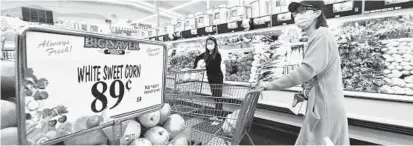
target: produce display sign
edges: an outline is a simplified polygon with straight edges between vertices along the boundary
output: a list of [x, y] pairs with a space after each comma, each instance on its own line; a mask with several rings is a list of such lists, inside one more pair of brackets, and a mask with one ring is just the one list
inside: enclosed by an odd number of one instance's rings
[[333, 12], [335, 13], [339, 12], [352, 11], [354, 6], [354, 2], [353, 1], [349, 1], [347, 2], [335, 4], [333, 4]]
[[166, 55], [165, 47], [161, 44], [137, 41], [129, 39], [85, 34], [76, 34], [36, 31], [26, 31], [25, 36], [26, 48], [20, 49], [26, 54], [20, 54], [24, 59], [22, 67], [24, 71], [21, 79], [23, 84], [19, 87], [24, 88], [25, 93], [19, 97], [24, 100], [24, 105], [25, 121], [19, 121], [25, 123], [26, 138], [29, 144], [40, 144], [67, 135], [86, 130], [123, 117], [160, 107], [163, 103], [163, 96]]
[[282, 13], [277, 15], [277, 21], [282, 22], [292, 20], [292, 17], [291, 12], [286, 12], [288, 13]]
[[352, 1], [348, 1], [337, 3], [326, 5], [323, 11], [327, 19], [328, 18], [333, 18], [349, 16], [354, 15], [358, 15], [362, 13], [361, 9], [363, 6], [363, 1], [354, 1], [350, 0]]
[[272, 20], [272, 26], [277, 26], [282, 25], [293, 24], [294, 22], [291, 12], [284, 12], [286, 13], [281, 13], [272, 15], [271, 18], [272, 16], [271, 22]]

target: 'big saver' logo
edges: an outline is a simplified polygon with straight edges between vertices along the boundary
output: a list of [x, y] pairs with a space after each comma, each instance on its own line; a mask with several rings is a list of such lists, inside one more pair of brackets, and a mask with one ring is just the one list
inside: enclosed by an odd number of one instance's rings
[[139, 42], [126, 40], [114, 40], [101, 38], [91, 37], [85, 37], [84, 43], [84, 47], [87, 48], [96, 48], [105, 49], [103, 52], [106, 54], [119, 55], [123, 55], [125, 54], [125, 50], [133, 50], [137, 51], [140, 50], [139, 46]]

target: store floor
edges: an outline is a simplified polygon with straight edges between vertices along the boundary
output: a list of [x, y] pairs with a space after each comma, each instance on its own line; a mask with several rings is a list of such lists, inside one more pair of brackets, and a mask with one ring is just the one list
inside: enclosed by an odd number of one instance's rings
[[[255, 124], [253, 124], [251, 128], [251, 130], [250, 135], [255, 145], [294, 145], [297, 135], [277, 130], [272, 129], [268, 127]], [[351, 145], [374, 145], [376, 144], [361, 141], [353, 139], [350, 140]], [[243, 144], [241, 145], [248, 145], [247, 143]]]
[[261, 126], [254, 124], [253, 124], [251, 128], [251, 130], [250, 135], [255, 145], [294, 145], [297, 136], [283, 132], [275, 130]]

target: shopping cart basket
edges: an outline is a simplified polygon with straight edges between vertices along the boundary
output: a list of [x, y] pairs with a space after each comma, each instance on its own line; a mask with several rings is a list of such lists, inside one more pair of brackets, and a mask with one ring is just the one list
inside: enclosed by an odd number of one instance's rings
[[[261, 92], [257, 91], [251, 91], [251, 86], [243, 86], [224, 84], [218, 85], [190, 86], [180, 86], [178, 92], [172, 93], [168, 93], [166, 97], [168, 102], [172, 108], [172, 112], [180, 115], [184, 118], [186, 122], [185, 124], [187, 129], [190, 129], [191, 133], [189, 138], [193, 143], [191, 144], [210, 145], [238, 145], [244, 136], [249, 136], [248, 132], [251, 126], [257, 102]], [[222, 97], [220, 93], [214, 93], [221, 89], [223, 90]], [[222, 105], [221, 109], [216, 107]], [[209, 91], [210, 94], [204, 94]]]
[[173, 71], [168, 71], [167, 76], [166, 85], [167, 89], [167, 93], [179, 92], [179, 89], [186, 89], [189, 87], [200, 87], [198, 88], [191, 88], [194, 89], [200, 89], [192, 92], [201, 92], [202, 86], [202, 82], [205, 81], [204, 75], [206, 71], [205, 69], [193, 69], [193, 70]]

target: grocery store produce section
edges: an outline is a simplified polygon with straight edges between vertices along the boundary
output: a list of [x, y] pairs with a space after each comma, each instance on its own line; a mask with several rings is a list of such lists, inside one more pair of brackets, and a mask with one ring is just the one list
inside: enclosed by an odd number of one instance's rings
[[[413, 145], [413, 118], [408, 111], [413, 111], [413, 1], [356, 1], [330, 0], [325, 11], [330, 30], [335, 34], [340, 54], [345, 101], [351, 139], [362, 141], [372, 144], [394, 145], [396, 144]], [[306, 49], [308, 37], [295, 26], [291, 13], [287, 12], [286, 7], [289, 1], [277, 1], [281, 5], [269, 11], [275, 12], [262, 14], [258, 3], [267, 2], [259, 0], [249, 3], [247, 7], [241, 6], [228, 7], [218, 6], [205, 12], [199, 12], [200, 15], [190, 15], [185, 19], [178, 19], [176, 24], [167, 24], [165, 31], [155, 27], [141, 32], [147, 39], [166, 42], [168, 50], [165, 94], [181, 92], [186, 93], [177, 96], [195, 95], [212, 95], [205, 72], [200, 71], [206, 68], [202, 60], [195, 66], [195, 58], [206, 50], [205, 39], [211, 35], [217, 39], [222, 59], [221, 65], [225, 85], [236, 86], [238, 92], [224, 87], [222, 95], [229, 100], [240, 103], [247, 92], [259, 82], [265, 79], [271, 81], [291, 73], [302, 63]], [[105, 145], [114, 142], [115, 137], [120, 138], [119, 144], [126, 145], [231, 145], [231, 135], [236, 129], [230, 126], [239, 121], [233, 120], [218, 120], [205, 117], [197, 118], [180, 113], [170, 99], [166, 99], [165, 103], [161, 109], [134, 117], [121, 123], [121, 136], [115, 134], [114, 129], [103, 129], [103, 123], [107, 122], [103, 115], [75, 117], [68, 115], [67, 106], [61, 105], [37, 111], [41, 100], [48, 100], [48, 79], [33, 77], [24, 82], [33, 90], [26, 90], [25, 94], [30, 97], [26, 106], [27, 139], [34, 145], [70, 134], [84, 133], [84, 135], [73, 137], [66, 137], [58, 144], [73, 145]], [[16, 57], [16, 34], [26, 27], [37, 23], [27, 22], [14, 18], [1, 16], [1, 43], [2, 69], [6, 69], [7, 75], [2, 81], [8, 87], [2, 88], [2, 111], [8, 117], [2, 117], [2, 139], [8, 139], [7, 143], [13, 144], [18, 143], [17, 134], [17, 121], [13, 120], [16, 104], [13, 73]], [[272, 129], [290, 134], [289, 145], [303, 123], [303, 115], [297, 114], [291, 106], [293, 95], [302, 89], [298, 86], [280, 91], [263, 91], [260, 97], [255, 111], [253, 127]], [[60, 20], [53, 25], [56, 28], [105, 33], [115, 36], [138, 36], [137, 28], [129, 26], [96, 27], [92, 25]], [[194, 140], [193, 129], [194, 125], [209, 130], [216, 130], [214, 134]], [[229, 116], [238, 117], [240, 111], [223, 106]], [[205, 101], [191, 100], [203, 106], [202, 110], [212, 110], [214, 108], [203, 105]], [[255, 139], [262, 140], [264, 136], [258, 138], [255, 134]], [[261, 129], [252, 129], [262, 133]], [[204, 127], [215, 125], [210, 129]], [[252, 12], [246, 15], [247, 9]], [[261, 141], [257, 144], [268, 144]], [[219, 136], [218, 132], [225, 133]]]
[[[364, 17], [353, 21], [351, 16], [347, 18], [338, 18], [340, 23], [333, 23], [330, 27], [335, 34], [339, 47], [343, 78], [343, 86], [345, 91], [350, 123], [359, 126], [410, 135], [413, 131], [412, 118], [403, 115], [391, 114], [400, 110], [413, 110], [410, 105], [413, 101], [413, 47], [413, 13], [396, 13], [399, 15], [390, 15], [372, 14], [375, 18]], [[260, 30], [221, 34], [214, 36], [219, 40], [220, 52], [223, 57], [222, 68], [225, 75], [224, 82], [229, 83], [249, 86], [273, 74], [277, 77], [288, 74], [300, 65], [305, 49], [307, 38], [300, 33], [295, 26], [287, 25]], [[290, 101], [288, 96], [292, 97], [295, 92], [301, 89], [297, 87], [283, 91], [271, 91], [265, 92], [256, 116], [281, 122], [277, 117], [269, 118], [261, 114], [271, 111], [286, 111], [289, 115]], [[198, 47], [192, 47], [202, 53], [204, 46], [203, 37], [166, 42], [173, 47], [172, 50], [182, 50], [185, 45]], [[180, 51], [175, 55], [182, 56], [188, 56], [186, 65], [190, 69], [194, 59], [189, 56], [196, 56], [192, 50], [190, 55], [183, 55], [190, 52]], [[363, 106], [367, 107], [372, 106], [369, 111], [356, 106]], [[398, 128], [388, 128], [392, 125], [403, 126]], [[374, 124], [364, 124], [363, 121], [373, 122]], [[399, 142], [383, 142], [391, 145]], [[380, 142], [378, 138], [370, 142]], [[283, 122], [291, 126], [291, 122]], [[386, 125], [381, 128], [376, 127], [380, 125]], [[181, 68], [175, 66], [174, 69], [185, 69]], [[404, 141], [408, 144], [412, 141]]]

